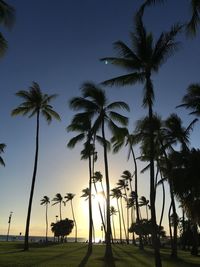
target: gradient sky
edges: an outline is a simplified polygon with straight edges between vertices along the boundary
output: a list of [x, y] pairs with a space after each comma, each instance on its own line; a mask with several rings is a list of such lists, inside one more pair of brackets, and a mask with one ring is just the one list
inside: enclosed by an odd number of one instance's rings
[[[9, 48], [4, 58], [0, 60], [1, 83], [0, 114], [1, 127], [0, 134], [0, 142], [6, 143], [7, 147], [3, 157], [6, 164], [5, 168], [1, 167], [0, 208], [0, 234], [6, 234], [9, 212], [13, 211], [11, 234], [18, 235], [20, 231], [24, 234], [27, 210], [32, 174], [35, 146], [35, 118], [29, 119], [25, 117], [11, 117], [10, 113], [21, 101], [14, 95], [18, 90], [27, 89], [34, 80], [39, 83], [43, 91], [50, 94], [56, 93], [60, 96], [53, 103], [55, 109], [61, 116], [62, 122], [55, 121], [49, 127], [45, 121], [41, 121], [39, 164], [32, 210], [30, 234], [35, 235], [45, 235], [45, 208], [40, 205], [40, 200], [45, 194], [52, 199], [58, 192], [64, 195], [69, 192], [77, 194], [74, 201], [78, 227], [78, 236], [87, 237], [87, 203], [80, 197], [82, 189], [88, 186], [88, 163], [80, 160], [81, 145], [71, 151], [65, 146], [73, 135], [66, 132], [65, 128], [69, 123], [74, 113], [68, 109], [68, 102], [71, 97], [80, 95], [79, 89], [82, 83], [89, 80], [97, 83], [123, 73], [112, 65], [101, 63], [98, 58], [114, 55], [112, 44], [117, 40], [121, 40], [129, 44], [129, 34], [133, 29], [133, 15], [142, 1], [136, 0], [27, 0], [9, 0], [10, 4], [16, 9], [16, 22], [11, 32], [1, 28], [2, 32], [8, 41]], [[187, 125], [193, 118], [184, 110], [175, 108], [180, 102], [189, 84], [199, 81], [200, 52], [199, 45], [200, 41], [199, 35], [194, 39], [187, 39], [182, 35], [178, 38], [182, 43], [179, 51], [162, 66], [158, 75], [153, 76], [155, 91], [155, 110], [165, 118], [172, 112], [177, 112]], [[144, 25], [158, 37], [161, 31], [168, 30], [173, 23], [185, 21], [189, 16], [190, 12], [187, 0], [167, 0], [166, 4], [146, 9]], [[120, 100], [126, 101], [131, 107], [129, 129], [132, 130], [136, 120], [142, 117], [147, 112], [141, 107], [142, 99], [142, 87], [137, 85], [132, 87], [120, 88], [105, 88], [107, 95], [111, 101]], [[133, 172], [133, 165], [131, 161], [127, 163], [127, 150], [122, 150], [120, 154], [109, 157], [111, 187], [114, 187], [122, 172], [127, 169]], [[139, 176], [139, 194], [149, 198], [149, 174]], [[191, 137], [191, 146], [199, 147], [199, 125], [196, 125]], [[58, 214], [58, 205], [49, 208], [49, 221], [53, 222]], [[95, 219], [97, 236], [101, 237], [100, 228], [100, 221], [96, 206]], [[96, 169], [104, 173], [101, 149]], [[71, 217], [70, 207], [63, 207], [63, 217]], [[159, 190], [157, 198], [157, 210], [160, 211], [161, 195]], [[167, 199], [167, 209], [169, 204], [169, 199]]]

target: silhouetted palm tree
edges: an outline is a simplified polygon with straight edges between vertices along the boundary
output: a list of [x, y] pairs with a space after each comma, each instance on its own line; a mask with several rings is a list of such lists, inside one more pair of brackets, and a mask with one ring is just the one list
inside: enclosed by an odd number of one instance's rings
[[68, 192], [64, 198], [66, 198], [66, 202], [70, 201], [71, 208], [72, 212], [73, 219], [75, 228], [75, 242], [77, 242], [77, 224], [75, 218], [73, 206], [72, 201], [75, 195], [76, 194], [69, 193]]
[[116, 234], [114, 220], [114, 215], [118, 214], [117, 213], [117, 211], [114, 206], [111, 206], [110, 209], [110, 215], [112, 218], [112, 223], [114, 236], [114, 240], [116, 240]]
[[[123, 145], [128, 146], [128, 160], [130, 157], [130, 155], [132, 155], [134, 163], [134, 182], [135, 180], [134, 187], [134, 194], [137, 220], [138, 223], [140, 219], [138, 200], [138, 171], [136, 157], [133, 149], [133, 145], [136, 144], [136, 139], [134, 135], [129, 133], [128, 129], [124, 129], [119, 134], [113, 137], [112, 137], [111, 141], [113, 144], [113, 152], [116, 153], [122, 148]], [[142, 237], [143, 236], [139, 235], [139, 248], [142, 249], [143, 249]], [[131, 185], [130, 183], [131, 192], [133, 192]]]
[[[5, 2], [5, 1], [0, 0], [0, 25], [2, 25], [9, 29], [12, 27], [15, 19], [15, 11], [13, 7]], [[7, 41], [4, 37], [0, 31], [0, 57], [4, 55], [7, 49], [8, 45], [7, 46]]]
[[62, 208], [63, 199], [62, 195], [59, 193], [58, 192], [52, 200], [54, 203], [53, 202], [52, 206], [58, 204], [59, 204], [59, 208], [60, 218], [60, 222], [62, 219], [62, 210], [61, 206]]
[[191, 112], [189, 113], [198, 117], [200, 117], [200, 84], [192, 84], [187, 88], [187, 92], [184, 96], [182, 100], [182, 104], [177, 107], [185, 107], [185, 108], [190, 110]]
[[60, 120], [59, 114], [53, 110], [53, 108], [50, 103], [57, 95], [53, 95], [43, 94], [38, 83], [34, 82], [28, 91], [22, 90], [16, 93], [17, 96], [21, 98], [25, 102], [23, 102], [16, 108], [11, 112], [12, 116], [21, 115], [25, 116], [29, 114], [29, 118], [36, 116], [36, 148], [35, 153], [34, 168], [33, 172], [31, 189], [29, 201], [28, 211], [26, 224], [25, 237], [24, 250], [29, 250], [28, 236], [29, 238], [29, 229], [31, 212], [32, 202], [34, 190], [38, 162], [39, 140], [40, 115], [43, 116], [48, 123], [52, 123], [51, 122], [53, 118]]
[[[88, 249], [88, 253], [91, 253], [92, 251], [92, 233], [93, 231], [94, 243], [95, 241], [95, 230], [93, 220], [94, 219], [89, 217], [89, 221], [91, 220], [91, 222], [89, 222], [89, 242]], [[83, 195], [82, 193], [81, 197], [84, 197], [86, 201], [90, 199], [93, 196], [94, 197], [93, 193], [92, 195], [90, 189], [88, 188], [86, 188], [82, 190]], [[91, 226], [91, 231], [90, 229]]]
[[[96, 194], [97, 197], [99, 193], [100, 192], [98, 192], [96, 184], [97, 182], [101, 182], [102, 185], [102, 177], [103, 177], [101, 173], [99, 172], [95, 172], [93, 177], [92, 177], [95, 190]], [[104, 228], [104, 233], [106, 233], [106, 229], [105, 222], [103, 216], [102, 209], [99, 199], [97, 199], [99, 209], [100, 215], [102, 222], [103, 230]], [[105, 200], [105, 193], [106, 192], [102, 191], [102, 194]]]
[[[127, 213], [126, 217], [127, 227], [125, 232], [125, 230], [124, 228], [125, 234], [125, 236], [127, 244], [129, 244], [129, 230], [128, 232], [129, 226], [129, 211], [127, 203], [128, 199], [127, 191], [128, 189], [128, 181], [124, 179], [119, 179], [117, 183], [118, 188], [121, 190], [123, 189], [124, 190], [124, 194], [122, 194], [123, 197], [126, 203], [126, 213]], [[122, 198], [120, 199], [121, 203], [121, 207], [122, 211], [121, 211], [123, 222], [123, 223], [125, 222], [123, 214], [122, 202]], [[125, 225], [124, 226], [125, 228]]]
[[149, 219], [148, 216], [148, 210], [149, 200], [148, 200], [143, 196], [141, 196], [140, 199], [139, 205], [140, 207], [145, 206], [146, 208], [146, 213], [147, 221]]
[[[0, 145], [0, 154], [3, 153], [4, 153], [4, 149], [6, 148], [6, 145], [2, 143]], [[0, 155], [0, 165], [5, 166], [5, 163], [2, 157]]]
[[120, 243], [122, 243], [122, 230], [121, 215], [119, 203], [119, 199], [121, 196], [121, 192], [118, 188], [114, 188], [112, 189], [111, 190], [111, 194], [109, 195], [113, 197], [111, 198], [115, 198], [117, 202], [117, 209], [118, 209], [117, 211], [119, 215], [119, 222], [120, 238]]
[[39, 204], [44, 205], [45, 205], [46, 209], [46, 242], [48, 242], [48, 205], [50, 202], [50, 200], [48, 196], [44, 196], [42, 200], [41, 198], [41, 203]]
[[[135, 33], [131, 33], [131, 39], [132, 43], [130, 48], [122, 41], [115, 42], [114, 46], [118, 52], [119, 57], [107, 57], [100, 60], [102, 60], [128, 70], [129, 73], [103, 82], [104, 85], [116, 85], [120, 86], [130, 85], [138, 83], [144, 83], [144, 89], [143, 106], [148, 109], [148, 115], [151, 122], [153, 117], [153, 111], [154, 91], [151, 77], [152, 73], [157, 73], [160, 67], [177, 48], [177, 44], [174, 40], [181, 27], [177, 25], [172, 27], [170, 31], [165, 33], [162, 33], [156, 42], [154, 42], [152, 34], [147, 32], [143, 24], [142, 18], [142, 14], [137, 13], [135, 20]], [[155, 205], [154, 169], [154, 153], [153, 132], [151, 128], [151, 123], [150, 124], [150, 145], [149, 143], [150, 151], [150, 191], [151, 213], [151, 218], [153, 227], [152, 237], [155, 254], [156, 267], [162, 266], [160, 257], [159, 246], [159, 241], [157, 235], [157, 229]]]
[[99, 130], [101, 130], [102, 137], [102, 141], [104, 153], [105, 178], [106, 182], [106, 217], [107, 221], [106, 242], [105, 259], [107, 260], [112, 259], [111, 236], [110, 211], [110, 195], [109, 197], [110, 192], [109, 171], [107, 153], [108, 149], [108, 145], [106, 140], [105, 131], [105, 125], [107, 124], [110, 130], [112, 131], [113, 135], [120, 129], [114, 122], [120, 123], [122, 126], [126, 126], [128, 122], [128, 118], [120, 114], [115, 111], [117, 109], [124, 109], [129, 111], [129, 107], [126, 103], [121, 101], [115, 102], [109, 104], [104, 91], [99, 87], [93, 83], [83, 83], [82, 89], [83, 97], [75, 98], [71, 101], [71, 106], [77, 109], [77, 110], [81, 110], [85, 111], [84, 115], [93, 120], [94, 120], [92, 129], [95, 134]]
[[[93, 137], [91, 130], [91, 121], [86, 115], [85, 117], [83, 113], [77, 113], [72, 120], [71, 124], [67, 127], [67, 130], [79, 133], [69, 141], [67, 145], [70, 148], [74, 148], [79, 142], [84, 141], [84, 148], [81, 152], [81, 159], [85, 159], [88, 160], [89, 178], [89, 189], [88, 193], [89, 201], [88, 206], [89, 204], [89, 234], [88, 251], [89, 255], [92, 251], [92, 231], [93, 227], [92, 208], [92, 200], [91, 196], [92, 188], [92, 176], [93, 172], [92, 167], [92, 156], [94, 156], [94, 152]], [[74, 97], [70, 102], [70, 104], [71, 108], [76, 109], [73, 105]]]

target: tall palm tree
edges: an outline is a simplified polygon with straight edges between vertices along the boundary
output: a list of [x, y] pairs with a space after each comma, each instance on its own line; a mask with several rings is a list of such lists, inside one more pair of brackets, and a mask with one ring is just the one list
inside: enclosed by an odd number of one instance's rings
[[[13, 26], [15, 19], [15, 11], [13, 7], [5, 2], [6, 1], [0, 0], [0, 25], [2, 25], [9, 29]], [[7, 41], [4, 37], [0, 31], [0, 57], [2, 57], [5, 53], [8, 47]]]
[[76, 109], [85, 111], [85, 115], [89, 118], [94, 121], [92, 129], [95, 133], [99, 130], [101, 130], [102, 138], [102, 142], [104, 154], [105, 177], [106, 183], [106, 219], [107, 221], [106, 242], [105, 259], [108, 260], [113, 258], [112, 254], [111, 241], [111, 235], [110, 212], [110, 188], [109, 175], [108, 158], [107, 154], [108, 150], [108, 145], [106, 139], [105, 133], [105, 129], [106, 123], [114, 135], [119, 129], [119, 126], [116, 125], [115, 122], [119, 123], [123, 126], [126, 126], [128, 122], [128, 118], [116, 112], [115, 110], [120, 109], [124, 109], [129, 111], [129, 107], [126, 103], [121, 101], [110, 103], [108, 103], [105, 93], [102, 89], [93, 83], [89, 82], [83, 84], [82, 89], [83, 97], [75, 98], [71, 101], [71, 106]]
[[[89, 196], [88, 194], [89, 199], [88, 203], [89, 207], [89, 235], [88, 250], [88, 254], [92, 254], [92, 234], [93, 228], [92, 207], [92, 198], [91, 194], [92, 190], [92, 178], [93, 174], [92, 167], [92, 156], [94, 155], [94, 151], [93, 138], [91, 131], [91, 120], [86, 116], [84, 116], [83, 112], [82, 114], [78, 113], [73, 118], [71, 123], [67, 128], [68, 131], [72, 131], [77, 133], [77, 135], [70, 140], [67, 145], [69, 148], [73, 148], [79, 143], [84, 140], [84, 148], [81, 152], [81, 159], [85, 159], [88, 160], [89, 178], [89, 186], [88, 190]], [[75, 109], [71, 104], [70, 102], [70, 106], [74, 109]]]
[[[4, 153], [4, 148], [5, 150], [6, 146], [4, 143], [1, 143], [0, 146], [0, 154], [3, 153]], [[2, 157], [0, 155], [0, 165], [5, 166], [5, 163]]]
[[31, 189], [28, 208], [27, 219], [26, 224], [25, 237], [24, 250], [29, 250], [28, 236], [29, 238], [29, 229], [31, 212], [33, 196], [36, 177], [37, 171], [38, 160], [39, 142], [40, 116], [43, 116], [48, 123], [50, 124], [53, 118], [60, 120], [60, 116], [53, 108], [49, 103], [58, 95], [52, 94], [54, 95], [43, 94], [38, 83], [33, 82], [28, 91], [22, 90], [19, 91], [15, 94], [24, 101], [18, 107], [13, 110], [11, 114], [12, 116], [21, 115], [25, 116], [29, 114], [29, 118], [36, 116], [36, 148], [35, 153], [34, 168], [33, 172]]
[[46, 242], [48, 242], [48, 205], [50, 202], [50, 200], [48, 196], [44, 196], [41, 200], [41, 204], [40, 202], [41, 205], [45, 205], [46, 209]]
[[52, 206], [58, 204], [59, 204], [59, 208], [60, 218], [60, 222], [62, 219], [62, 208], [63, 198], [61, 194], [59, 193], [58, 192], [52, 200], [54, 203], [53, 202]]
[[117, 213], [117, 211], [114, 206], [111, 206], [110, 209], [110, 215], [112, 218], [112, 223], [114, 236], [114, 240], [116, 240], [116, 234], [114, 220], [114, 215], [118, 214]]
[[[131, 34], [131, 39], [132, 43], [131, 45], [132, 49], [127, 46], [124, 42], [120, 41], [114, 43], [114, 46], [118, 52], [118, 57], [110, 57], [102, 58], [101, 60], [123, 68], [129, 72], [129, 73], [103, 82], [104, 85], [116, 85], [121, 86], [130, 85], [138, 83], [144, 83], [144, 89], [143, 106], [148, 109], [148, 115], [151, 122], [153, 115], [153, 110], [154, 92], [152, 78], [151, 80], [152, 73], [157, 73], [160, 67], [177, 48], [177, 43], [174, 41], [177, 34], [181, 28], [179, 25], [173, 26], [169, 32], [162, 33], [156, 42], [154, 42], [152, 34], [147, 32], [143, 24], [142, 18], [142, 14], [138, 13], [135, 18], [135, 32]], [[151, 217], [153, 229], [152, 234], [156, 266], [157, 267], [162, 266], [160, 255], [156, 221], [155, 198], [154, 175], [154, 153], [153, 132], [150, 125], [150, 191]]]
[[75, 195], [76, 194], [69, 193], [68, 192], [64, 198], [66, 198], [66, 202], [70, 201], [71, 208], [72, 212], [73, 222], [74, 220], [75, 232], [75, 242], [77, 242], [77, 224], [75, 218], [73, 206], [72, 201]]

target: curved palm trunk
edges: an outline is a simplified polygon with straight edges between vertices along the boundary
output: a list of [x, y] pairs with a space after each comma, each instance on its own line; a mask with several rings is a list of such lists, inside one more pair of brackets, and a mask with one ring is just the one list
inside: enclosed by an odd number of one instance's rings
[[36, 148], [35, 153], [34, 168], [33, 172], [31, 188], [29, 201], [27, 217], [26, 223], [25, 236], [24, 249], [25, 251], [29, 249], [29, 231], [30, 221], [32, 205], [33, 196], [35, 184], [37, 169], [38, 160], [39, 142], [39, 111], [37, 112], [36, 127]]
[[[162, 208], [161, 213], [159, 225], [160, 227], [162, 225], [163, 215], [164, 215], [165, 203], [165, 191], [164, 182], [162, 181], [161, 184], [162, 184], [163, 198]], [[161, 179], [162, 179], [162, 175], [161, 174]]]
[[[148, 100], [148, 106], [149, 110], [148, 111], [150, 127], [150, 200], [151, 212], [152, 232], [152, 239], [154, 250], [155, 263], [155, 267], [162, 267], [162, 264], [160, 254], [160, 244], [157, 231], [156, 215], [155, 204], [155, 179], [154, 174], [155, 176], [154, 169], [154, 145], [153, 126], [153, 122], [152, 124], [153, 118], [152, 99]], [[151, 97], [153, 90], [150, 75], [152, 74], [148, 73], [146, 75], [146, 85], [148, 97], [151, 98]]]
[[75, 228], [75, 242], [77, 242], [77, 224], [75, 219], [73, 206], [72, 201], [71, 199], [70, 203], [71, 205], [72, 215], [73, 219]]
[[170, 218], [172, 206], [172, 203], [171, 203], [169, 208], [168, 215], [169, 230], [171, 243], [171, 250], [173, 246], [173, 242], [172, 239], [173, 241], [172, 234], [171, 222]]
[[91, 193], [92, 185], [92, 171], [91, 158], [91, 154], [89, 157], [89, 192], [90, 190], [89, 199], [89, 237], [88, 250], [88, 254], [91, 254], [92, 252], [92, 238], [93, 228], [92, 211], [92, 197]]
[[109, 175], [108, 168], [107, 149], [107, 145], [105, 136], [104, 125], [104, 120], [102, 123], [102, 135], [103, 139], [104, 155], [105, 174], [106, 182], [106, 213], [107, 229], [105, 237], [106, 237], [106, 248], [104, 256], [106, 260], [112, 260], [113, 258], [111, 243], [111, 232], [110, 213], [110, 190]]
[[119, 216], [119, 220], [120, 232], [120, 243], [122, 243], [122, 232], [121, 219], [121, 212], [120, 211], [118, 199], [117, 200], [117, 204]]
[[48, 241], [48, 204], [46, 204], [46, 244]]
[[[132, 146], [131, 147], [131, 152], [133, 157], [135, 170], [135, 197], [136, 213], [136, 222], [140, 223], [139, 205], [138, 202], [138, 183], [137, 172], [138, 174], [137, 169], [137, 164], [134, 152]], [[142, 236], [143, 235], [139, 235], [139, 247], [142, 251], [144, 249], [143, 245]]]
[[126, 231], [125, 222], [123, 211], [122, 198], [120, 198], [121, 209], [121, 213], [123, 225], [125, 237], [127, 241], [127, 235]]

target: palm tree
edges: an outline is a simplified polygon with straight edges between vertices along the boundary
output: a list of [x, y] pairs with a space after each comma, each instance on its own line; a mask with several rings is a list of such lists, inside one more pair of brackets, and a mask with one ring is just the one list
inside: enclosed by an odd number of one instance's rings
[[[73, 148], [80, 142], [84, 140], [84, 148], [81, 152], [82, 157], [80, 158], [88, 160], [89, 178], [89, 186], [88, 190], [89, 196], [88, 194], [89, 200], [88, 204], [89, 206], [89, 235], [88, 250], [88, 254], [92, 254], [92, 233], [94, 226], [93, 228], [92, 207], [92, 198], [91, 194], [92, 190], [92, 172], [93, 174], [92, 165], [92, 156], [94, 156], [94, 152], [93, 137], [91, 131], [91, 121], [88, 117], [83, 114], [78, 113], [73, 118], [71, 123], [67, 128], [68, 131], [74, 131], [78, 133], [78, 134], [69, 141], [67, 145], [69, 148]], [[70, 105], [74, 110], [73, 104], [72, 106], [70, 101]]]
[[143, 196], [141, 196], [140, 199], [139, 205], [140, 207], [145, 206], [146, 207], [146, 211], [147, 221], [149, 219], [148, 216], [148, 210], [149, 200], [148, 200]]
[[189, 113], [198, 117], [200, 116], [200, 84], [191, 84], [187, 89], [187, 93], [185, 95], [182, 100], [182, 104], [176, 107], [185, 107], [185, 108], [190, 110], [191, 112]]
[[111, 206], [110, 209], [110, 215], [112, 218], [112, 223], [114, 236], [114, 240], [116, 240], [116, 234], [114, 220], [114, 215], [116, 215], [117, 211], [114, 206]]
[[119, 199], [121, 198], [121, 192], [118, 188], [114, 188], [112, 189], [111, 190], [111, 194], [109, 195], [113, 197], [111, 198], [115, 198], [117, 202], [117, 209], [118, 209], [117, 211], [119, 215], [119, 224], [120, 230], [119, 228], [120, 232], [120, 243], [122, 243], [122, 230], [121, 215], [119, 203]]
[[60, 222], [62, 219], [62, 213], [61, 209], [63, 201], [63, 198], [61, 194], [59, 193], [58, 192], [52, 200], [54, 203], [53, 202], [52, 206], [58, 204], [59, 204], [59, 208], [60, 218]]
[[[99, 193], [97, 189], [96, 183], [100, 181], [102, 185], [102, 177], [103, 177], [101, 173], [101, 172], [96, 171], [94, 174], [95, 175], [91, 178], [93, 178], [93, 182], [96, 194], [97, 197]], [[100, 215], [102, 221], [102, 225], [104, 230], [104, 233], [106, 233], [106, 229], [105, 222], [104, 220], [102, 211], [101, 206], [99, 199], [97, 199], [98, 203], [98, 204]], [[105, 200], [105, 194], [103, 190], [102, 193], [102, 194]]]
[[[6, 1], [0, 0], [0, 24], [4, 26], [9, 29], [12, 27], [15, 19], [15, 11], [13, 7], [5, 2]], [[0, 35], [0, 57], [2, 57], [5, 53], [8, 47], [7, 42], [7, 41], [2, 34], [1, 32]]]
[[[0, 145], [0, 154], [3, 153], [4, 153], [4, 149], [6, 148], [6, 145], [2, 143]], [[5, 166], [5, 163], [2, 157], [0, 155], [0, 165]]]
[[108, 260], [112, 259], [111, 236], [110, 211], [110, 189], [109, 174], [108, 159], [107, 155], [108, 147], [105, 134], [105, 125], [107, 124], [109, 128], [114, 135], [120, 128], [114, 123], [117, 122], [121, 124], [121, 125], [126, 126], [128, 122], [128, 118], [120, 114], [115, 111], [117, 109], [125, 109], [129, 111], [129, 107], [126, 103], [121, 101], [115, 102], [109, 104], [104, 91], [99, 87], [93, 83], [83, 83], [82, 89], [83, 97], [75, 98], [71, 101], [71, 106], [76, 109], [85, 111], [84, 116], [86, 116], [90, 119], [94, 121], [92, 129], [95, 134], [99, 130], [101, 130], [104, 155], [105, 176], [106, 182], [106, 217], [107, 221], [106, 242], [105, 259]]
[[[123, 179], [119, 179], [117, 183], [118, 187], [121, 191], [122, 188], [124, 190], [124, 194], [121, 195], [124, 197], [126, 204], [126, 210], [127, 214], [126, 216], [127, 228], [125, 231], [125, 223], [124, 226], [124, 228], [125, 236], [127, 244], [129, 244], [129, 231], [128, 233], [129, 225], [129, 211], [127, 203], [128, 201], [128, 194], [127, 196], [128, 185], [127, 180]], [[120, 198], [121, 202], [121, 208], [123, 222], [124, 224], [124, 218], [123, 213], [122, 202], [122, 198]]]
[[[90, 207], [89, 209], [89, 238], [88, 253], [90, 254], [92, 251], [92, 233], [93, 231], [94, 241], [95, 243], [95, 230], [92, 216], [90, 219]], [[95, 195], [91, 194], [91, 190], [88, 188], [86, 188], [82, 190], [83, 195], [82, 193], [81, 197], [84, 197], [87, 202], [88, 199], [89, 201], [91, 197], [95, 197], [93, 196]]]
[[[154, 91], [151, 77], [152, 73], [157, 73], [160, 67], [177, 48], [177, 43], [173, 41], [181, 28], [179, 25], [173, 26], [169, 32], [162, 33], [156, 42], [154, 42], [152, 34], [147, 32], [143, 24], [142, 18], [142, 14], [139, 12], [135, 18], [135, 33], [130, 34], [132, 43], [131, 46], [133, 49], [129, 48], [124, 42], [120, 41], [114, 43], [114, 46], [118, 52], [119, 57], [110, 57], [102, 58], [101, 60], [123, 68], [129, 71], [129, 73], [103, 82], [104, 85], [116, 85], [121, 86], [130, 85], [138, 83], [144, 83], [144, 91], [143, 106], [148, 109], [148, 115], [151, 122], [153, 115], [153, 111]], [[162, 265], [160, 257], [159, 244], [157, 229], [155, 205], [154, 169], [154, 152], [153, 133], [150, 122], [150, 145], [149, 143], [150, 151], [150, 191], [151, 217], [153, 228], [152, 236], [155, 253], [155, 257], [156, 267], [160, 267]]]
[[66, 198], [66, 202], [70, 201], [71, 208], [72, 212], [73, 222], [74, 220], [75, 232], [75, 242], [77, 242], [77, 224], [75, 219], [73, 206], [72, 201], [75, 195], [76, 194], [69, 193], [68, 192], [64, 198]]
[[25, 116], [29, 114], [29, 118], [36, 116], [36, 148], [35, 153], [34, 168], [33, 172], [31, 189], [28, 208], [27, 219], [26, 224], [25, 237], [24, 250], [29, 250], [28, 236], [29, 238], [29, 229], [31, 212], [33, 196], [36, 177], [37, 171], [38, 160], [39, 142], [40, 115], [42, 115], [46, 120], [50, 124], [53, 118], [60, 120], [60, 117], [58, 113], [54, 111], [54, 110], [50, 103], [57, 95], [53, 95], [43, 94], [38, 83], [34, 82], [28, 91], [21, 90], [16, 93], [17, 96], [24, 100], [18, 107], [13, 110], [11, 114], [12, 116], [21, 115]]
[[[113, 152], [116, 153], [122, 148], [123, 145], [128, 146], [128, 159], [130, 158], [130, 154], [132, 155], [134, 163], [134, 177], [135, 181], [134, 186], [134, 191], [135, 203], [137, 220], [138, 224], [140, 220], [139, 210], [138, 199], [138, 171], [136, 157], [133, 149], [133, 145], [136, 143], [136, 139], [134, 135], [129, 133], [128, 129], [123, 129], [123, 131], [121, 131], [119, 135], [114, 136], [111, 140], [111, 141], [113, 144]], [[139, 248], [142, 249], [143, 249], [142, 237], [143, 236], [139, 235]], [[130, 184], [131, 192], [133, 192], [131, 185], [131, 182]]]
[[39, 204], [44, 205], [46, 206], [46, 242], [48, 242], [48, 205], [50, 202], [50, 200], [48, 196], [44, 196], [42, 200], [41, 198], [41, 203]]

